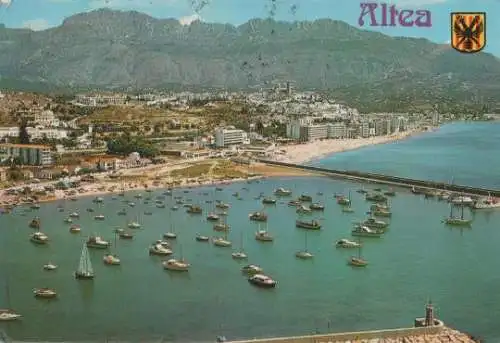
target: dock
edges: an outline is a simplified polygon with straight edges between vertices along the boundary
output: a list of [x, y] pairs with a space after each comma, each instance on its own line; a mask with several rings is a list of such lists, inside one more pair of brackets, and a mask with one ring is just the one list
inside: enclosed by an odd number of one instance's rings
[[373, 173], [348, 170], [339, 170], [296, 164], [263, 159], [259, 159], [258, 162], [269, 165], [279, 166], [288, 168], [299, 169], [339, 179], [349, 180], [364, 183], [373, 183], [405, 188], [414, 188], [453, 192], [466, 194], [468, 195], [487, 196], [500, 197], [500, 190], [467, 186], [443, 182], [439, 182], [427, 180], [421, 180], [395, 176]]

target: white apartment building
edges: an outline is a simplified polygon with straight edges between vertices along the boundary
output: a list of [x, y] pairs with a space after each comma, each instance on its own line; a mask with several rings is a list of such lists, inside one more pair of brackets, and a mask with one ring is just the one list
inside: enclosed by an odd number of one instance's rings
[[338, 123], [328, 124], [327, 131], [327, 137], [336, 139], [347, 138], [348, 134], [348, 131], [346, 126], [344, 122], [340, 122]]
[[360, 124], [359, 131], [359, 135], [364, 138], [369, 137], [370, 135], [370, 131], [369, 122], [367, 121], [362, 121]]
[[305, 141], [312, 141], [322, 139], [324, 139], [328, 137], [328, 126], [326, 125], [305, 125], [300, 128], [300, 140]]
[[[51, 139], [63, 139], [68, 137], [68, 132], [65, 130], [46, 128], [40, 126], [36, 127], [27, 127], [27, 131], [30, 136], [30, 138], [35, 139], [40, 139], [44, 137]], [[14, 138], [19, 136], [19, 127], [0, 127], [0, 139], [3, 138], [10, 137]]]
[[50, 110], [46, 110], [39, 113], [36, 113], [34, 117], [34, 122], [37, 124], [47, 127], [56, 127], [60, 125], [60, 123], [59, 119], [55, 117], [54, 113]]
[[220, 148], [229, 146], [233, 145], [244, 144], [249, 144], [248, 134], [244, 131], [239, 129], [235, 129], [234, 127], [229, 127], [227, 128], [217, 128], [215, 131], [215, 143], [216, 147], [220, 147]]
[[76, 95], [75, 98], [76, 102], [83, 105], [90, 106], [116, 105], [121, 105], [125, 104], [127, 97], [122, 95], [99, 95], [95, 96], [83, 95]]

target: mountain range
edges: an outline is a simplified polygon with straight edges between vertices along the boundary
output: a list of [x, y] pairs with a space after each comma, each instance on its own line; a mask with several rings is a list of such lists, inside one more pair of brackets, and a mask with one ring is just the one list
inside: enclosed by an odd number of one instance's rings
[[268, 87], [274, 82], [291, 80], [296, 88], [328, 91], [346, 101], [383, 103], [390, 99], [424, 100], [428, 102], [443, 100], [462, 103], [471, 102], [497, 107], [500, 103], [500, 60], [489, 53], [460, 54], [447, 45], [436, 44], [424, 39], [386, 36], [380, 33], [361, 30], [340, 21], [322, 19], [310, 22], [281, 22], [270, 19], [253, 19], [239, 26], [196, 21], [188, 25], [181, 25], [177, 19], [156, 19], [140, 12], [103, 9], [69, 16], [60, 26], [37, 32], [26, 29], [12, 29], [0, 26], [0, 86], [32, 89], [135, 89], [184, 87], [193, 88], [223, 88], [242, 89]]

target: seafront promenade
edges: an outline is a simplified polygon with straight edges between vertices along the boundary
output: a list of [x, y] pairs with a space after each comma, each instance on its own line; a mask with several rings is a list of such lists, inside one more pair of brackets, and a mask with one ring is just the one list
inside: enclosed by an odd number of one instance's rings
[[450, 191], [457, 192], [469, 195], [475, 195], [500, 197], [500, 190], [474, 187], [460, 185], [433, 181], [413, 179], [395, 176], [357, 171], [343, 170], [336, 170], [318, 167], [282, 162], [264, 159], [259, 159], [258, 161], [265, 164], [290, 168], [295, 169], [300, 169], [315, 173], [321, 174], [336, 178], [351, 180], [359, 182], [376, 183], [399, 187], [408, 188], [417, 187], [421, 189], [438, 190]]

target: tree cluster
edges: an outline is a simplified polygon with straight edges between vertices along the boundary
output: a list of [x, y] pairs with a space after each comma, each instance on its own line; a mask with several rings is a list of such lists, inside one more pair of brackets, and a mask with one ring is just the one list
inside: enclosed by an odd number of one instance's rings
[[123, 155], [127, 155], [133, 152], [138, 152], [141, 156], [150, 158], [154, 157], [158, 154], [158, 150], [153, 144], [142, 137], [134, 136], [127, 134], [122, 135], [111, 139], [107, 141], [107, 149], [110, 154]]

